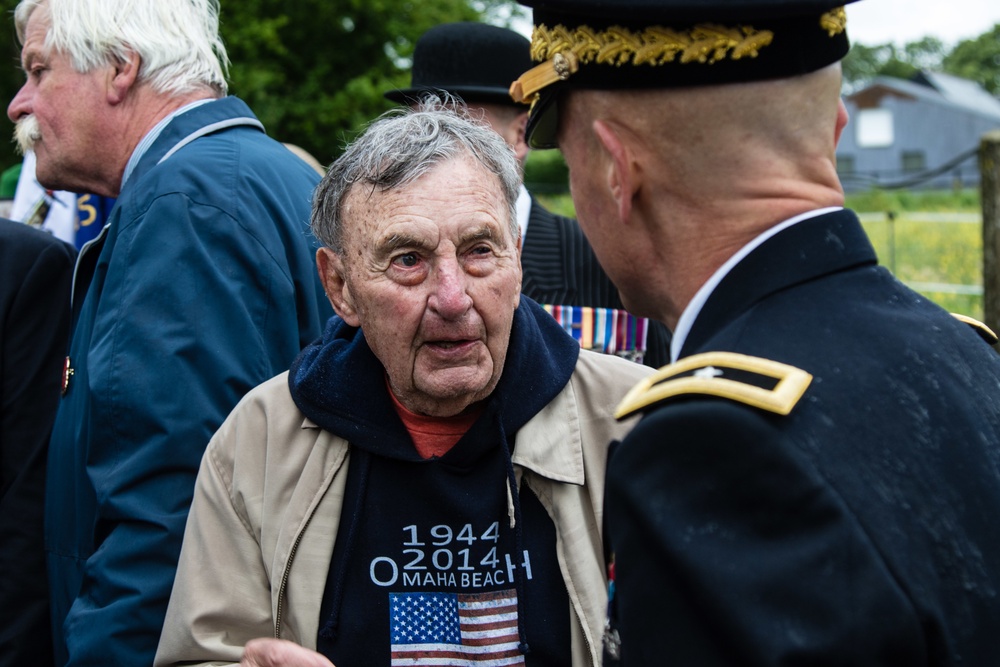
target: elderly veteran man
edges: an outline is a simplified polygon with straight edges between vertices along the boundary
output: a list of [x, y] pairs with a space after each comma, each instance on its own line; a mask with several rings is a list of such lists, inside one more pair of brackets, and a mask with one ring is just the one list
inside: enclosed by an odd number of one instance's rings
[[216, 434], [204, 456], [157, 665], [235, 662], [251, 639], [274, 636], [246, 647], [246, 664], [292, 664], [291, 660], [319, 660], [313, 649], [337, 665], [375, 665], [422, 657], [469, 663], [598, 665], [606, 602], [605, 557], [601, 530], [604, 469], [608, 443], [626, 433], [611, 412], [629, 386], [653, 371], [628, 361], [582, 349], [543, 309], [520, 293], [519, 237], [513, 211], [520, 179], [514, 155], [495, 131], [450, 111], [429, 105], [378, 119], [332, 166], [314, 195], [313, 229], [326, 246], [317, 253], [321, 276], [336, 313], [322, 340], [306, 349], [288, 372], [252, 391]]
[[580, 223], [630, 310], [671, 325], [673, 363], [639, 386], [620, 408], [620, 415], [645, 414], [608, 462], [606, 526], [615, 558], [614, 630], [609, 634], [608, 650], [630, 665], [1000, 665], [1000, 533], [1000, 359], [980, 335], [995, 340], [987, 331], [959, 320], [901, 284], [878, 261], [857, 217], [846, 209], [835, 165], [835, 144], [848, 119], [840, 99], [840, 60], [847, 51], [846, 14], [833, 0], [620, 0], [535, 0], [533, 54], [543, 64], [521, 79], [514, 91], [535, 101], [527, 132], [531, 143], [557, 143], [566, 156]]
[[[623, 356], [657, 368], [669, 361], [670, 333], [662, 323], [634, 317], [624, 309], [618, 291], [601, 266], [576, 220], [551, 213], [522, 183], [516, 205], [516, 214], [521, 236], [522, 293], [541, 304], [586, 348]], [[384, 97], [400, 103], [416, 104], [426, 95], [448, 94], [461, 99], [473, 115], [480, 115], [512, 148], [523, 171], [530, 150], [524, 138], [529, 106], [512, 101], [508, 91], [511, 81], [531, 65], [530, 43], [524, 36], [508, 28], [473, 22], [457, 22], [438, 25], [423, 33], [414, 48], [411, 87], [386, 92]]]

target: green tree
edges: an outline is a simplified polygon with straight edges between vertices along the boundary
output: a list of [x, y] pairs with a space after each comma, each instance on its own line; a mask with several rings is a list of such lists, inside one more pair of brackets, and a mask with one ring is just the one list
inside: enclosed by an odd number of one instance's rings
[[464, 0], [341, 0], [335, 3], [324, 0], [288, 2], [284, 0], [225, 0], [222, 9], [222, 32], [231, 56], [231, 93], [246, 100], [273, 137], [302, 146], [325, 165], [340, 153], [344, 144], [368, 121], [394, 105], [382, 97], [383, 91], [407, 85], [409, 61], [416, 39], [429, 27], [447, 21], [478, 20], [483, 12]]
[[879, 76], [885, 76], [908, 79], [922, 69], [939, 70], [946, 53], [945, 46], [938, 38], [928, 36], [899, 47], [891, 43], [869, 46], [858, 43], [853, 44], [850, 51], [842, 63], [845, 90], [850, 93], [863, 87]]
[[992, 94], [1000, 96], [1000, 22], [990, 30], [977, 38], [961, 41], [943, 60], [943, 70], [949, 73], [976, 81]]
[[20, 68], [20, 50], [13, 25], [12, 12], [18, 0], [0, 0], [0, 35], [4, 36], [0, 40], [0, 105], [4, 112], [0, 118], [0, 171], [20, 162], [21, 158], [17, 153], [12, 139], [14, 127], [7, 117], [6, 108], [24, 81], [24, 75]]
[[942, 61], [948, 52], [944, 44], [938, 37], [926, 36], [918, 40], [904, 44], [902, 51], [902, 60], [918, 69], [931, 70], [940, 69]]

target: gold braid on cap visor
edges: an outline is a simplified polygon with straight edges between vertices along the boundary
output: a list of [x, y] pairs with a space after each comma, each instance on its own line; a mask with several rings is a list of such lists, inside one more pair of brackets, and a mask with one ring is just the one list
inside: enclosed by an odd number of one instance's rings
[[[751, 26], [730, 27], [714, 24], [699, 24], [685, 32], [654, 25], [638, 33], [616, 25], [600, 32], [582, 24], [572, 30], [560, 25], [549, 28], [543, 24], [534, 28], [531, 45], [531, 56], [534, 61], [545, 61], [523, 74], [511, 85], [510, 94], [514, 101], [521, 103], [534, 103], [542, 89], [559, 81], [565, 81], [579, 69], [580, 64], [656, 66], [674, 62], [711, 64], [726, 59], [756, 58], [760, 51], [771, 44], [775, 34], [768, 30], [757, 30]], [[847, 19], [844, 8], [840, 7], [821, 15], [819, 25], [832, 37], [845, 32]]]

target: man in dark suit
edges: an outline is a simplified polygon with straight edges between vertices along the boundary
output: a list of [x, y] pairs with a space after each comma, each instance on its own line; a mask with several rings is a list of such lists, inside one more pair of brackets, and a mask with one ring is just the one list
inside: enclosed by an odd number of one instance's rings
[[1000, 665], [1000, 530], [1000, 358], [983, 339], [996, 340], [983, 326], [954, 317], [899, 282], [880, 265], [855, 213], [845, 209], [834, 149], [848, 118], [840, 97], [840, 60], [847, 52], [846, 13], [838, 0], [533, 0], [535, 30], [531, 53], [541, 63], [514, 86], [516, 96], [534, 103], [527, 131], [530, 145], [559, 145], [567, 161], [581, 225], [631, 311], [671, 325], [675, 363], [659, 371], [624, 399], [618, 415], [645, 414], [608, 461], [605, 524], [615, 558], [614, 617], [605, 646], [628, 665]]
[[[523, 275], [522, 293], [549, 309], [587, 347], [593, 347], [641, 360], [647, 365], [658, 367], [668, 361], [669, 331], [661, 324], [632, 316], [625, 311], [617, 289], [602, 268], [575, 220], [551, 213], [523, 187], [516, 209], [522, 236], [521, 259]], [[385, 98], [404, 104], [416, 103], [424, 95], [442, 91], [459, 98], [475, 113], [479, 113], [510, 145], [523, 168], [529, 149], [525, 141], [528, 106], [513, 102], [508, 91], [511, 82], [531, 65], [528, 39], [511, 30], [481, 23], [460, 22], [435, 26], [422, 35], [414, 51], [411, 84], [410, 88], [385, 92]], [[601, 332], [599, 322], [609, 329], [613, 326], [611, 318], [618, 319], [614, 340]], [[594, 317], [588, 330], [595, 337], [585, 336], [582, 320]], [[598, 313], [583, 311], [580, 307], [600, 309]]]
[[69, 329], [69, 295], [75, 256], [74, 248], [47, 233], [10, 220], [0, 219], [0, 402], [0, 586], [0, 667], [53, 664], [42, 527], [46, 454], [50, 432], [58, 403], [62, 368]]

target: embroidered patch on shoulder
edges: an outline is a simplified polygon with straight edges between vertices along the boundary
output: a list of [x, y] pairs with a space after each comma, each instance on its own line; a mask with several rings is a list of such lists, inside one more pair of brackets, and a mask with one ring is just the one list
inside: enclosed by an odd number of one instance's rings
[[994, 345], [1000, 342], [1000, 337], [997, 336], [991, 328], [982, 322], [967, 316], [955, 313], [951, 313], [954, 318], [972, 327], [981, 338], [990, 345]]
[[801, 369], [771, 360], [729, 352], [709, 352], [688, 357], [663, 367], [631, 389], [618, 406], [615, 415], [616, 419], [623, 419], [651, 406], [675, 397], [699, 394], [725, 398], [781, 415], [788, 415], [811, 383], [812, 375]]

